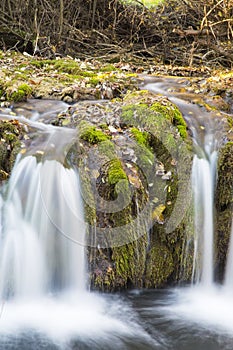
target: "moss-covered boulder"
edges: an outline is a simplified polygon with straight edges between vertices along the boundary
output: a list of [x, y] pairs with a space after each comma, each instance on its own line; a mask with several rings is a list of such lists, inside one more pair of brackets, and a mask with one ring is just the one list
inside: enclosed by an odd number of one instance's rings
[[189, 244], [189, 258], [184, 257], [184, 248], [193, 238], [193, 228], [192, 224], [190, 175], [192, 162], [192, 152], [186, 124], [178, 108], [167, 99], [146, 91], [128, 92], [122, 100], [92, 104], [86, 103], [71, 107], [56, 120], [69, 120], [68, 126], [77, 128], [78, 144], [69, 155], [76, 163], [80, 173], [86, 219], [88, 226], [87, 238], [90, 281], [92, 288], [105, 291], [111, 291], [134, 287], [159, 287], [181, 279], [190, 280], [192, 266], [192, 243]]
[[233, 202], [233, 142], [227, 142], [220, 150], [219, 156], [218, 167], [218, 177], [216, 193], [216, 202], [217, 220], [216, 224], [217, 238], [217, 252], [218, 272], [220, 280], [223, 277], [226, 260], [231, 229], [232, 218]]

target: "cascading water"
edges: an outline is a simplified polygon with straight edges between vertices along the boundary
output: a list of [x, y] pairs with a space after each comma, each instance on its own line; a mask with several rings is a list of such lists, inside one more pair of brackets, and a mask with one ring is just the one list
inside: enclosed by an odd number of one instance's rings
[[[165, 84], [161, 81], [146, 84], [146, 88], [158, 93], [158, 92], [168, 96], [171, 101], [178, 106], [184, 117], [192, 133], [193, 142], [195, 151], [192, 170], [192, 185], [194, 197], [194, 224], [195, 228], [194, 247], [194, 260], [192, 278], [194, 285], [200, 283], [202, 287], [209, 287], [213, 285], [214, 279], [214, 195], [216, 178], [218, 150], [222, 135], [222, 128], [215, 116], [208, 112], [203, 111], [199, 106], [190, 103], [188, 94], [185, 96], [179, 93], [179, 82], [172, 78], [167, 80]], [[183, 97], [186, 97], [186, 101]]]
[[196, 155], [194, 156], [192, 174], [192, 182], [194, 194], [195, 231], [194, 246], [193, 282], [201, 282], [202, 286], [209, 287], [213, 284], [214, 277], [213, 275], [214, 247], [214, 194], [216, 174], [217, 152], [216, 150], [211, 151], [205, 146], [205, 158], [200, 158]]
[[9, 184], [8, 193], [4, 209], [4, 220], [1, 240], [0, 263], [0, 294], [3, 299], [11, 295], [15, 297], [26, 297], [40, 295], [46, 292], [52, 292], [72, 288], [84, 289], [85, 284], [84, 271], [84, 247], [85, 227], [82, 210], [82, 203], [79, 186], [78, 176], [73, 169], [65, 169], [62, 164], [55, 160], [47, 160], [38, 163], [36, 157], [29, 156], [17, 162], [13, 170]]
[[[23, 117], [17, 119], [37, 130], [29, 149], [24, 157], [18, 160], [13, 170], [7, 189], [0, 197], [0, 226], [1, 230], [0, 255], [0, 350], [36, 350], [41, 348], [51, 350], [71, 350], [79, 349], [102, 350], [125, 349], [144, 350], [232, 349], [232, 337], [226, 347], [216, 345], [212, 339], [219, 340], [219, 333], [211, 330], [226, 330], [233, 334], [233, 299], [232, 295], [233, 255], [233, 237], [231, 241], [224, 288], [218, 288], [214, 282], [214, 191], [216, 175], [218, 128], [208, 119], [209, 114], [202, 111], [200, 107], [173, 96], [168, 97], [177, 104], [183, 113], [193, 134], [197, 151], [193, 161], [192, 179], [194, 191], [195, 221], [195, 240], [193, 278], [193, 288], [180, 288], [169, 291], [132, 291], [122, 298], [116, 295], [100, 296], [89, 292], [85, 282], [85, 226], [83, 218], [82, 202], [77, 170], [67, 167], [64, 157], [65, 147], [71, 143], [74, 135], [71, 131], [63, 130], [37, 122], [42, 119], [40, 112], [32, 116], [33, 122], [29, 122]], [[148, 88], [163, 94], [161, 82], [159, 86], [153, 83]], [[125, 299], [130, 299], [130, 306]]]
[[[231, 338], [230, 342], [226, 344], [226, 348], [222, 345], [219, 348], [232, 349], [233, 317], [233, 298], [232, 294], [233, 282], [233, 222], [232, 227], [225, 274], [225, 280], [223, 285], [218, 285], [215, 281], [214, 275], [215, 255], [215, 234], [214, 225], [215, 217], [214, 202], [215, 186], [217, 174], [217, 166], [218, 150], [221, 143], [223, 134], [221, 126], [218, 122], [218, 117], [211, 113], [206, 113], [197, 105], [190, 104], [188, 95], [180, 99], [179, 84], [174, 80], [168, 78], [167, 85], [164, 89], [163, 81], [158, 81], [158, 83], [149, 83], [146, 87], [154, 91], [167, 95], [171, 101], [178, 105], [186, 120], [192, 133], [196, 155], [194, 155], [192, 174], [192, 181], [194, 196], [194, 223], [195, 227], [194, 248], [193, 283], [191, 287], [177, 289], [171, 297], [171, 305], [164, 308], [164, 311], [169, 313], [170, 317], [175, 319], [176, 323], [182, 324], [187, 321], [190, 326], [194, 324], [204, 328], [206, 332], [216, 331], [216, 334], [228, 334]], [[219, 349], [217, 344], [204, 346], [205, 349]], [[173, 93], [168, 92], [171, 83]], [[178, 90], [178, 94], [173, 92]]]
[[8, 184], [0, 198], [0, 337], [0, 350], [51, 349], [75, 349], [79, 348], [92, 349], [112, 349], [112, 341], [117, 348], [125, 348], [127, 343], [137, 342], [141, 348], [149, 349], [157, 343], [137, 322], [135, 315], [127, 303], [117, 297], [105, 298], [90, 293], [86, 284], [85, 248], [86, 226], [84, 219], [82, 199], [78, 171], [68, 166], [66, 160], [67, 149], [74, 141], [75, 131], [43, 124], [34, 120], [42, 117], [37, 112], [36, 117], [32, 116], [32, 122], [22, 117], [17, 118], [35, 130], [36, 134], [26, 154], [18, 158], [14, 167]]

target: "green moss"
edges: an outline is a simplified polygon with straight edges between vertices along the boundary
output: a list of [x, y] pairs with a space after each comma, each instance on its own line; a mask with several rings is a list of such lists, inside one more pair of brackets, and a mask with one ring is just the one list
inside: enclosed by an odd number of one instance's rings
[[166, 101], [164, 102], [160, 101], [153, 104], [150, 108], [152, 110], [158, 113], [172, 122], [177, 128], [180, 134], [183, 139], [187, 138], [187, 125], [182, 115], [177, 106], [176, 106], [169, 101], [164, 100]]
[[143, 283], [143, 276], [145, 268], [146, 244], [147, 244], [145, 235], [136, 241], [123, 246], [114, 248], [112, 256], [116, 270], [115, 275], [127, 286], [128, 283], [130, 283], [136, 287], [142, 287]]
[[123, 169], [121, 161], [118, 159], [114, 159], [110, 161], [110, 162], [108, 170], [108, 182], [110, 185], [114, 185], [118, 183], [121, 180], [127, 180], [127, 176], [124, 170]]
[[96, 144], [109, 140], [110, 137], [107, 135], [102, 132], [104, 131], [99, 130], [94, 126], [89, 123], [82, 121], [80, 124], [79, 129], [80, 127], [80, 139], [84, 140], [91, 144]]
[[154, 159], [153, 151], [150, 145], [149, 146], [150, 136], [147, 132], [143, 131], [143, 132], [138, 129], [134, 127], [130, 129], [130, 132], [135, 140], [137, 141], [138, 145], [139, 146], [135, 147], [135, 151], [136, 155], [139, 160], [138, 164], [139, 164], [142, 169], [152, 165], [153, 165]]
[[116, 71], [117, 70], [114, 65], [110, 64], [107, 64], [102, 67], [100, 69], [101, 72], [109, 72]]
[[228, 124], [230, 128], [233, 128], [233, 117], [231, 116], [227, 116], [227, 118]]
[[94, 86], [98, 85], [100, 81], [99, 77], [92, 77], [89, 79], [89, 83]]
[[101, 155], [105, 156], [109, 159], [111, 159], [115, 157], [116, 156], [115, 151], [115, 147], [113, 143], [109, 140], [106, 140], [98, 144], [98, 150]]
[[145, 278], [145, 286], [148, 288], [157, 288], [163, 286], [170, 276], [174, 269], [173, 258], [171, 253], [164, 244], [155, 243], [155, 246], [150, 250], [148, 254], [146, 267]]
[[[95, 72], [87, 71], [82, 71], [80, 75], [84, 76], [82, 77], [87, 77], [93, 79], [92, 81], [98, 80], [98, 77], [96, 77], [96, 73]], [[90, 80], [89, 81], [90, 83]]]
[[143, 145], [149, 148], [148, 135], [148, 133], [144, 131], [143, 132], [138, 129], [134, 127], [135, 128], [131, 128], [130, 131], [131, 132], [133, 136], [140, 145]]
[[143, 120], [143, 118], [148, 112], [148, 105], [143, 103], [138, 103], [140, 104], [129, 104], [122, 107], [122, 112], [121, 119], [123, 123], [124, 124], [128, 126], [133, 126], [137, 127], [138, 125], [138, 121]]
[[8, 97], [9, 99], [15, 101], [13, 102], [18, 102], [26, 100], [30, 95], [32, 93], [32, 89], [28, 84], [24, 83], [20, 85], [19, 85], [17, 89], [17, 91], [12, 92]]
[[30, 65], [32, 65], [38, 68], [43, 68], [47, 66], [53, 65], [58, 61], [54, 60], [49, 60], [44, 59], [40, 60], [32, 60], [30, 61]]
[[181, 125], [177, 125], [177, 128], [179, 132], [181, 137], [184, 139], [188, 138], [187, 137], [187, 130], [186, 126]]
[[20, 151], [21, 147], [20, 136], [21, 138], [21, 131], [20, 127], [18, 123], [13, 121], [0, 121], [0, 136], [1, 140], [0, 147], [0, 170], [2, 174], [7, 173], [5, 174], [10, 173], [11, 170], [15, 161], [15, 159], [17, 155]]
[[181, 113], [177, 107], [174, 110], [173, 120], [172, 120], [174, 125], [177, 126], [178, 129], [182, 138], [185, 139], [187, 138], [187, 125]]
[[217, 204], [219, 209], [222, 208], [226, 208], [229, 204], [233, 203], [233, 171], [232, 173], [233, 165], [233, 142], [228, 142], [220, 151], [219, 157], [218, 168], [218, 172], [217, 195]]

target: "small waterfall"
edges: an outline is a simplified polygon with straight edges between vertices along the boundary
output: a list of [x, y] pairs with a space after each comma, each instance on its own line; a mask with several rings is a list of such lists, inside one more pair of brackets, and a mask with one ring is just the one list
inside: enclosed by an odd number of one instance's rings
[[195, 231], [194, 257], [193, 282], [197, 281], [201, 282], [203, 286], [210, 286], [213, 282], [213, 266], [214, 244], [214, 193], [216, 173], [217, 154], [216, 150], [206, 154], [206, 158], [199, 158], [196, 154], [194, 157], [192, 173], [192, 180], [194, 195]]
[[18, 298], [33, 297], [71, 289], [83, 290], [85, 286], [85, 273], [84, 244], [85, 230], [78, 174], [72, 169], [65, 168], [61, 163], [55, 160], [47, 160], [40, 162], [33, 156], [27, 156], [16, 163], [11, 176], [8, 189], [7, 198], [3, 207], [2, 227], [0, 247], [0, 294], [1, 298], [13, 297]]

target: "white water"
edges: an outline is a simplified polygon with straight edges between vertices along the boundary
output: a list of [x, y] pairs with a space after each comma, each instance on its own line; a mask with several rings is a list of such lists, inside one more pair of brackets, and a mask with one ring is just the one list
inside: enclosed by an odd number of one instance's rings
[[[181, 85], [177, 79], [166, 80], [164, 85], [164, 79], [155, 81], [152, 77], [152, 82], [148, 81], [145, 86], [146, 88], [169, 97], [171, 101], [178, 105], [186, 120], [193, 135], [194, 143], [196, 147], [197, 153], [194, 157], [192, 173], [192, 180], [194, 196], [195, 228], [194, 248], [193, 283], [191, 287], [174, 290], [171, 305], [164, 307], [164, 313], [168, 312], [171, 319], [174, 319], [177, 324], [186, 322], [190, 325], [194, 323], [208, 330], [212, 330], [225, 333], [226, 332], [233, 337], [233, 223], [232, 221], [231, 237], [228, 252], [224, 283], [220, 286], [216, 284], [214, 280], [215, 250], [215, 229], [214, 225], [215, 221], [214, 198], [217, 173], [216, 169], [217, 159], [217, 152], [223, 133], [221, 125], [217, 116], [212, 113], [206, 112], [197, 105], [191, 103], [192, 97], [187, 95], [187, 101], [178, 93]], [[233, 349], [232, 344], [229, 349]]]
[[[6, 199], [2, 209], [0, 252], [0, 335], [4, 341], [3, 346], [0, 339], [0, 349], [19, 349], [12, 343], [15, 336], [19, 337], [25, 337], [24, 343], [35, 334], [40, 334], [40, 338], [58, 345], [63, 349], [70, 341], [78, 339], [85, 343], [89, 349], [101, 348], [101, 344], [107, 349], [113, 341], [117, 348], [124, 348], [124, 342], [128, 339], [136, 340], [147, 346], [154, 346], [155, 342], [139, 324], [130, 306], [117, 297], [109, 299], [89, 293], [86, 286], [85, 249], [85, 236], [86, 226], [84, 221], [78, 174], [72, 169], [68, 169], [56, 160], [47, 160], [37, 163], [35, 156], [28, 156], [16, 163], [9, 182]], [[49, 342], [46, 349], [51, 347]]]
[[214, 277], [213, 275], [214, 243], [214, 194], [216, 174], [217, 152], [214, 151], [206, 155], [206, 158], [199, 158], [195, 155], [194, 157], [192, 175], [192, 180], [194, 195], [194, 205], [195, 227], [194, 267], [193, 272], [193, 282], [201, 282], [202, 285], [208, 287], [212, 285]]
[[[124, 340], [128, 338], [134, 339], [131, 344], [134, 350], [140, 340], [146, 340], [136, 349], [157, 349], [157, 345], [140, 325], [130, 306], [119, 298], [111, 296], [109, 298], [88, 293], [85, 288], [85, 264], [83, 243], [85, 244], [82, 208], [77, 173], [73, 170], [65, 168], [55, 159], [36, 164], [35, 157], [26, 157], [16, 165], [11, 178], [7, 197], [2, 211], [0, 252], [1, 257], [0, 268], [1, 303], [0, 308], [0, 337], [20, 337], [21, 333], [37, 332], [51, 338], [55, 343], [67, 341], [71, 339], [84, 339], [85, 349], [127, 349]], [[194, 280], [201, 283], [196, 287], [174, 291], [175, 298], [172, 306], [164, 307], [165, 313], [179, 325], [179, 320], [188, 325], [193, 322], [206, 328], [227, 331], [233, 335], [233, 310], [232, 283], [228, 278], [231, 273], [233, 259], [229, 258], [226, 280], [226, 288], [217, 288], [213, 281], [213, 258], [214, 254], [213, 243], [214, 214], [213, 205], [213, 194], [216, 160], [216, 152], [209, 152], [208, 146], [205, 150], [206, 156], [202, 158], [195, 157], [193, 169], [193, 181], [197, 183], [196, 204], [196, 239]], [[48, 131], [47, 125], [40, 128]], [[33, 125], [38, 128], [40, 122]], [[13, 349], [25, 349], [17, 346]], [[181, 326], [180, 331], [183, 337], [183, 330]], [[0, 343], [0, 350], [5, 349]], [[35, 349], [29, 345], [27, 349]], [[233, 256], [230, 249], [229, 257]]]
[[79, 186], [78, 177], [74, 170], [65, 168], [58, 162], [54, 160], [48, 160], [39, 164], [34, 156], [28, 156], [15, 165], [9, 184], [7, 198], [3, 210], [3, 231], [1, 236], [0, 267], [0, 296], [4, 298], [12, 295], [16, 298], [42, 295], [46, 292], [51, 292], [74, 288], [84, 289], [85, 285], [84, 268], [85, 270], [84, 247], [85, 227], [82, 210], [82, 204]]

